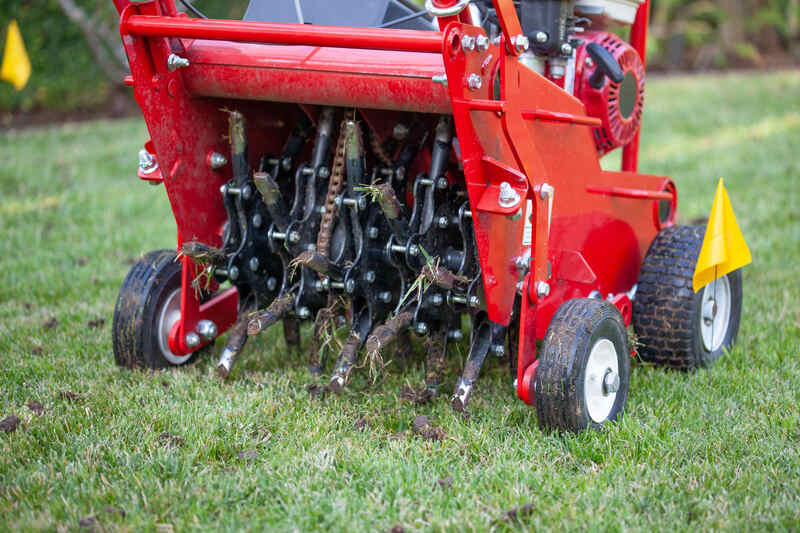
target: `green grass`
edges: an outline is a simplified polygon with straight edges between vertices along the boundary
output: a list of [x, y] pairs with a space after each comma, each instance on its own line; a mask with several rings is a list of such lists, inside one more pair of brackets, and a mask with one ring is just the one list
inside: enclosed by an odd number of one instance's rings
[[[722, 175], [754, 259], [744, 271], [745, 305], [738, 346], [709, 372], [677, 373], [634, 364], [626, 417], [606, 430], [562, 437], [539, 431], [532, 409], [515, 399], [505, 368], [493, 360], [487, 364], [466, 419], [451, 410], [444, 396], [425, 408], [411, 405], [399, 398], [402, 385], [423, 380], [422, 354], [391, 366], [389, 378], [373, 387], [360, 375], [342, 397], [310, 399], [304, 355], [289, 354], [277, 329], [251, 344], [227, 384], [215, 379], [210, 357], [186, 368], [155, 373], [121, 370], [114, 366], [109, 328], [117, 291], [133, 257], [148, 250], [174, 247], [174, 225], [164, 190], [140, 183], [134, 172], [137, 152], [147, 136], [141, 121], [102, 122], [0, 134], [0, 418], [14, 413], [23, 420], [17, 432], [0, 435], [0, 529], [75, 530], [86, 516], [107, 530], [313, 530], [381, 531], [398, 524], [409, 530], [504, 530], [521, 526], [500, 521], [505, 511], [533, 502], [533, 512], [522, 519], [521, 528], [616, 530], [800, 529], [800, 285], [797, 281], [800, 250], [800, 72], [650, 80], [640, 168], [673, 177], [679, 187], [682, 221], [708, 215], [718, 177]], [[423, 413], [449, 435], [443, 442], [424, 441], [407, 434], [412, 420]], [[445, 391], [452, 387], [465, 355], [452, 351]], [[164, 431], [183, 438], [183, 445], [158, 442]], [[48, 411], [37, 417], [24, 404], [39, 400]], [[362, 432], [353, 426], [361, 415], [370, 422]], [[72, 403], [61, 395], [66, 390], [83, 396]], [[436, 480], [452, 476], [452, 487], [441, 488]], [[95, 318], [106, 318], [100, 329], [86, 327]], [[59, 321], [55, 329], [42, 326], [51, 317]], [[239, 458], [244, 450], [255, 450], [255, 457]], [[125, 516], [105, 510], [109, 506], [125, 510]]]

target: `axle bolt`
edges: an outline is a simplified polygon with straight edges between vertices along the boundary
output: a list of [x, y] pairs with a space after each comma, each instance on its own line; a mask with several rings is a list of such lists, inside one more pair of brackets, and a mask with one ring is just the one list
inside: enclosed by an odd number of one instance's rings
[[438, 189], [443, 190], [447, 189], [449, 185], [447, 178], [443, 177], [439, 177], [436, 181], [436, 186]]
[[418, 335], [425, 335], [428, 331], [428, 327], [426, 323], [422, 322], [421, 322], [416, 325], [415, 330]]
[[525, 36], [520, 34], [512, 37], [511, 40], [511, 44], [516, 48], [517, 52], [522, 52], [527, 51], [530, 45], [529, 39]]
[[415, 257], [419, 254], [420, 250], [418, 246], [413, 244], [409, 246], [408, 251], [409, 255], [413, 257]]
[[392, 297], [391, 292], [387, 291], [386, 291], [379, 293], [378, 297], [381, 301], [385, 303], [389, 303], [391, 301]]
[[259, 261], [257, 257], [252, 257], [249, 261], [249, 266], [252, 271], [257, 271], [260, 265], [259, 266]]
[[474, 37], [467, 35], [463, 35], [461, 42], [462, 50], [465, 52], [471, 51], [475, 49], [476, 41]]
[[482, 79], [479, 75], [472, 73], [474, 74], [470, 74], [467, 80], [467, 85], [470, 90], [475, 91], [481, 89], [482, 85]]
[[299, 242], [301, 237], [299, 232], [297, 231], [291, 231], [289, 234], [289, 240], [291, 243], [295, 243]]
[[252, 223], [254, 227], [259, 228], [261, 227], [263, 220], [262, 221], [262, 216], [259, 214], [255, 214], [252, 218]]
[[350, 294], [354, 292], [355, 288], [355, 281], [352, 279], [348, 279], [345, 284], [345, 291]]
[[276, 289], [277, 285], [277, 280], [275, 277], [271, 277], [267, 280], [266, 284], [267, 288], [269, 291], [273, 291]]
[[370, 226], [367, 231], [369, 238], [374, 239], [378, 238], [379, 232], [378, 228], [374, 226]]
[[476, 46], [479, 51], [484, 51], [488, 50], [489, 46], [489, 40], [487, 36], [483, 35], [478, 35], [475, 40]]
[[544, 44], [548, 39], [548, 34], [542, 31], [540, 31], [536, 33], [534, 37], [537, 43], [542, 44]]
[[227, 158], [223, 154], [216, 152], [211, 152], [208, 157], [208, 162], [210, 169], [217, 170], [223, 167], [228, 163]]
[[201, 341], [200, 337], [197, 333], [193, 332], [188, 332], [185, 337], [185, 342], [186, 346], [190, 348], [194, 348], [198, 346]]
[[572, 46], [568, 43], [563, 43], [560, 49], [563, 56], [569, 56], [571, 55], [573, 50]]
[[309, 318], [311, 313], [308, 307], [302, 307], [297, 310], [297, 315], [302, 319], [304, 319]]
[[234, 280], [238, 279], [239, 275], [239, 271], [238, 267], [234, 266], [233, 266], [228, 270], [228, 275], [229, 279]]
[[330, 176], [330, 171], [328, 167], [323, 166], [319, 168], [318, 173], [319, 177], [326, 179]]
[[440, 216], [438, 220], [438, 226], [443, 229], [447, 228], [449, 224], [448, 218], [445, 216]]
[[550, 287], [548, 283], [544, 281], [539, 281], [536, 286], [537, 296], [541, 298], [548, 296], [550, 292]]
[[213, 321], [209, 320], [200, 320], [197, 325], [197, 330], [198, 334], [204, 338], [209, 341], [213, 340], [218, 335], [218, 329], [216, 325]]
[[364, 280], [369, 283], [373, 283], [376, 279], [376, 275], [374, 271], [367, 271], [364, 276]]
[[431, 296], [431, 302], [434, 306], [438, 306], [442, 305], [443, 301], [443, 299], [442, 295], [437, 293]]
[[479, 307], [480, 305], [480, 298], [474, 295], [469, 298], [469, 305], [472, 307]]

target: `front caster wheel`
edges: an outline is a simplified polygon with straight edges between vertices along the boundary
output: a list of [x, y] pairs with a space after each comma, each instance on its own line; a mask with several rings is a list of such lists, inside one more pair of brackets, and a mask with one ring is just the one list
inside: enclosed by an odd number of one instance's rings
[[625, 326], [619, 311], [608, 302], [594, 299], [573, 299], [562, 304], [550, 322], [542, 347], [535, 384], [537, 418], [540, 428], [579, 432], [589, 428], [597, 428], [620, 417], [627, 400], [630, 371], [630, 353]]
[[180, 318], [181, 281], [182, 265], [176, 258], [175, 251], [157, 250], [144, 255], [130, 270], [121, 287], [114, 312], [112, 334], [115, 360], [118, 365], [130, 368], [160, 368], [185, 364], [195, 359], [197, 352], [184, 355], [174, 354], [169, 347], [169, 333], [171, 328]]

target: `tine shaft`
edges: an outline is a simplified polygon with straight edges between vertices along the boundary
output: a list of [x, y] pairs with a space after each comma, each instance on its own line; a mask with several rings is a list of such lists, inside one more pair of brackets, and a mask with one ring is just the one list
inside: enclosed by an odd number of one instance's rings
[[456, 385], [451, 401], [452, 408], [457, 411], [464, 411], [471, 396], [474, 385], [478, 378], [485, 359], [492, 346], [505, 339], [505, 326], [484, 319], [480, 321], [477, 330], [474, 326], [472, 341], [468, 358], [461, 375]]
[[328, 276], [338, 280], [343, 279], [344, 275], [343, 268], [329, 260], [326, 256], [312, 251], [308, 251], [300, 254], [291, 261], [292, 266], [305, 266], [324, 276]]
[[289, 223], [289, 213], [286, 205], [283, 199], [278, 185], [273, 178], [268, 172], [256, 172], [253, 176], [253, 180], [258, 190], [261, 194], [263, 200], [272, 219], [280, 231], [285, 231]]
[[354, 330], [347, 341], [343, 346], [340, 356], [333, 374], [330, 380], [329, 386], [332, 391], [338, 394], [342, 391], [350, 375], [355, 364], [358, 352], [361, 347], [363, 342], [361, 337]]
[[282, 320], [284, 337], [286, 344], [294, 349], [299, 349], [301, 343], [299, 327], [299, 321], [293, 317], [287, 317]]
[[223, 379], [228, 377], [234, 364], [246, 342], [248, 337], [247, 333], [248, 317], [248, 312], [243, 312], [241, 316], [231, 328], [229, 334], [229, 338], [217, 364], [217, 374]]
[[226, 259], [222, 250], [194, 240], [192, 241], [184, 242], [181, 247], [180, 253], [190, 258], [200, 264], [208, 264], [219, 267], [225, 265]]
[[259, 334], [265, 329], [276, 322], [291, 309], [294, 301], [294, 294], [288, 293], [278, 298], [277, 298], [270, 304], [266, 310], [260, 312], [247, 323], [246, 330], [247, 335], [252, 336]]

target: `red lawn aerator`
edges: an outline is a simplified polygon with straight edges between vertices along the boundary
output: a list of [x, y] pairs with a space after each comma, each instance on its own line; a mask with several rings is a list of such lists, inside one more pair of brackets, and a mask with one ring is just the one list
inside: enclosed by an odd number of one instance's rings
[[[253, 0], [243, 21], [215, 20], [178, 13], [174, 0], [116, 1], [135, 94], [152, 137], [140, 153], [139, 178], [165, 187], [178, 225], [178, 251], [152, 251], [135, 264], [122, 285], [114, 316], [113, 343], [116, 362], [124, 366], [162, 367], [185, 364], [224, 331], [230, 331], [217, 368], [226, 377], [247, 339], [281, 320], [287, 344], [298, 345], [300, 321], [315, 321], [309, 364], [312, 374], [321, 375], [337, 328], [348, 328], [327, 387], [338, 393], [360, 363], [380, 364], [385, 346], [413, 331], [429, 340], [424, 397], [435, 396], [443, 380], [447, 344], [462, 341], [462, 315], [471, 319], [469, 355], [452, 397], [453, 408], [465, 409], [486, 355], [509, 356], [518, 397], [536, 408], [541, 427], [577, 431], [619, 418], [628, 397], [631, 349], [626, 328], [633, 320], [642, 359], [681, 369], [708, 365], [735, 341], [741, 309], [741, 276], [736, 270], [694, 294], [691, 278], [704, 233], [700, 228], [675, 226], [676, 188], [669, 178], [637, 173], [638, 138], [643, 108], [648, 0], [428, 0], [424, 11], [405, 0]], [[622, 147], [622, 171], [602, 171], [600, 156]], [[630, 43], [603, 29], [630, 23]]]

